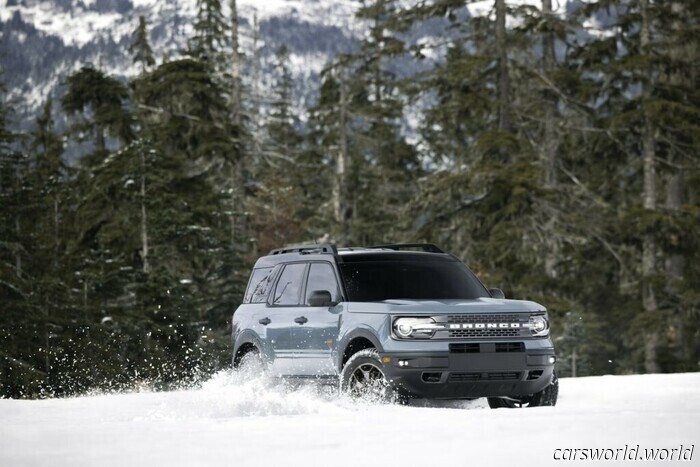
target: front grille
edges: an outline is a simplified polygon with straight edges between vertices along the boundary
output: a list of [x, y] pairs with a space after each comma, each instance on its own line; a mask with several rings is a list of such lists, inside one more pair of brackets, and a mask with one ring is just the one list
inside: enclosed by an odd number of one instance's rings
[[480, 344], [474, 343], [460, 343], [458, 344], [450, 344], [449, 349], [450, 353], [480, 353]]
[[482, 380], [482, 373], [451, 373], [449, 377], [449, 382], [461, 382], [478, 381]]
[[528, 327], [522, 327], [529, 322], [529, 314], [525, 313], [520, 313], [516, 314], [512, 313], [504, 314], [499, 313], [481, 314], [474, 314], [466, 313], [458, 315], [448, 315], [446, 322], [448, 326], [451, 324], [482, 324], [486, 323], [491, 324], [504, 324], [518, 323], [522, 326], [518, 328], [469, 328], [449, 329], [446, 334], [448, 338], [491, 338], [514, 337], [532, 337]]
[[520, 342], [508, 342], [504, 343], [495, 343], [495, 351], [498, 352], [512, 353], [515, 352], [524, 352], [525, 348], [524, 343]]
[[521, 376], [521, 372], [497, 372], [479, 373], [475, 372], [463, 373], [460, 372], [456, 373], [451, 373], [449, 377], [449, 382], [464, 382], [487, 381], [507, 381], [520, 380]]
[[461, 329], [457, 330], [449, 330], [449, 336], [457, 338], [500, 337], [517, 337], [520, 332], [516, 329]]
[[468, 323], [491, 322], [499, 323], [500, 322], [519, 322], [524, 318], [529, 319], [529, 315], [513, 314], [500, 314], [498, 313], [478, 314], [464, 313], [466, 314], [452, 315], [447, 315], [447, 323]]
[[455, 343], [449, 344], [449, 352], [455, 354], [468, 354], [485, 352], [486, 353], [492, 352], [501, 353], [520, 353], [525, 352], [525, 346], [523, 342], [498, 342], [494, 344], [484, 344], [474, 343]]

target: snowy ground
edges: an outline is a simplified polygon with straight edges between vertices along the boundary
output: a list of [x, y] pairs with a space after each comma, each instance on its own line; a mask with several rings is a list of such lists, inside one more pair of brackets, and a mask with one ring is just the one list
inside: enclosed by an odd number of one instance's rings
[[[556, 464], [552, 457], [556, 448], [621, 448], [639, 445], [643, 448], [676, 448], [681, 444], [700, 450], [700, 373], [692, 374], [597, 377], [561, 380], [559, 404], [554, 408], [488, 410], [484, 400], [443, 406], [393, 406], [365, 405], [337, 399], [311, 389], [291, 390], [261, 382], [237, 384], [227, 375], [219, 375], [197, 390], [163, 393], [139, 393], [38, 401], [0, 400], [0, 466], [221, 466], [389, 466], [440, 465], [471, 466], [504, 465], [518, 466]], [[682, 464], [700, 465], [700, 452], [694, 452], [693, 460]]]

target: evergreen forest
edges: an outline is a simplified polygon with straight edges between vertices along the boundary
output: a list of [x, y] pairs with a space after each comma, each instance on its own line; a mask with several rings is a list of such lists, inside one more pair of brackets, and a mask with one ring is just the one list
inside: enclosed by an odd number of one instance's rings
[[[176, 55], [157, 57], [149, 44], [149, 18], [138, 19], [127, 53], [140, 72], [126, 80], [109, 75], [96, 64], [84, 63], [65, 76], [62, 98], [45, 101], [29, 131], [16, 131], [8, 89], [0, 84], [0, 397], [38, 398], [141, 388], [169, 389], [194, 384], [231, 365], [230, 318], [242, 298], [253, 261], [273, 248], [298, 243], [331, 242], [343, 247], [405, 242], [431, 242], [461, 258], [488, 287], [502, 287], [507, 297], [532, 300], [548, 306], [561, 376], [700, 371], [700, 2], [675, 0], [588, 0], [562, 12], [552, 0], [526, 3], [492, 0], [486, 15], [467, 14], [468, 0], [358, 0], [354, 19], [361, 31], [355, 51], [337, 54], [323, 69], [316, 100], [301, 113], [297, 110], [288, 49], [277, 49], [272, 91], [262, 96], [251, 75], [257, 51], [241, 47], [236, 0], [199, 0], [188, 45]], [[414, 39], [425, 24], [440, 25], [438, 35]], [[69, 123], [66, 130], [57, 131], [57, 113]], [[67, 158], [69, 147], [80, 156]]]

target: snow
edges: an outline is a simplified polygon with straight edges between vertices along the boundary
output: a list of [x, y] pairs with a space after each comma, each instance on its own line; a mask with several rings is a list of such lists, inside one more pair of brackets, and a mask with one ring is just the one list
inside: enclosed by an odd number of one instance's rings
[[[26, 5], [20, 3], [9, 7], [6, 0], [0, 0], [0, 21], [8, 21], [15, 12], [20, 12], [24, 20], [32, 24], [39, 30], [47, 34], [61, 37], [66, 45], [82, 46], [105, 34], [110, 34], [117, 40], [123, 36], [131, 34], [137, 14], [145, 14], [153, 19], [176, 6], [179, 14], [189, 18], [194, 17], [196, 10], [196, 0], [179, 0], [175, 6], [161, 0], [132, 0], [135, 11], [125, 16], [118, 13], [101, 13], [87, 9], [93, 4], [95, 0], [75, 2], [73, 11], [62, 10], [49, 1], [40, 1]], [[238, 6], [241, 15], [252, 20], [254, 11], [262, 21], [273, 17], [289, 17], [312, 23], [322, 22], [326, 25], [333, 25], [346, 29], [354, 28], [354, 13], [357, 7], [355, 0], [318, 0], [314, 1], [302, 0], [238, 0]], [[222, 2], [224, 13], [228, 15], [228, 2]]]
[[289, 17], [312, 23], [322, 23], [328, 26], [335, 26], [345, 29], [354, 29], [354, 15], [358, 5], [357, 0], [238, 0], [237, 5], [241, 13], [252, 18], [253, 12], [257, 13], [259, 19], [264, 20], [273, 17]]
[[99, 33], [111, 31], [121, 20], [121, 15], [114, 13], [100, 13], [93, 11], [83, 11], [79, 16], [58, 9], [48, 2], [38, 2], [32, 7], [27, 8], [20, 5], [10, 7], [5, 5], [0, 11], [0, 21], [8, 21], [17, 10], [22, 13], [23, 20], [34, 25], [37, 29], [47, 34], [61, 37], [66, 45], [74, 45], [81, 46], [93, 40]]
[[[694, 445], [700, 451], [700, 373], [692, 374], [593, 377], [561, 380], [560, 399], [557, 407], [489, 410], [483, 400], [446, 404], [416, 404], [409, 406], [358, 404], [313, 388], [289, 389], [271, 382], [259, 381], [240, 383], [224, 372], [196, 389], [164, 393], [149, 392], [36, 401], [0, 400], [0, 466], [121, 466], [126, 465], [201, 466], [234, 465], [257, 466], [324, 466], [501, 465], [552, 465], [554, 449], [585, 448], [671, 448]], [[695, 453], [692, 465], [698, 465], [699, 453]]]

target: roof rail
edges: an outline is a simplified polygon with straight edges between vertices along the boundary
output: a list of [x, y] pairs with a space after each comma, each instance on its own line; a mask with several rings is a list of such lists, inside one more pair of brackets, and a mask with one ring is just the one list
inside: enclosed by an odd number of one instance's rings
[[397, 251], [402, 250], [414, 248], [421, 248], [424, 252], [437, 253], [445, 253], [442, 249], [433, 244], [427, 243], [404, 243], [400, 244], [389, 244], [379, 245], [368, 247], [374, 249], [379, 249], [381, 248], [395, 250]]
[[267, 255], [276, 255], [290, 253], [309, 254], [316, 253], [337, 255], [337, 248], [335, 244], [313, 244], [311, 245], [295, 245], [271, 250]]

